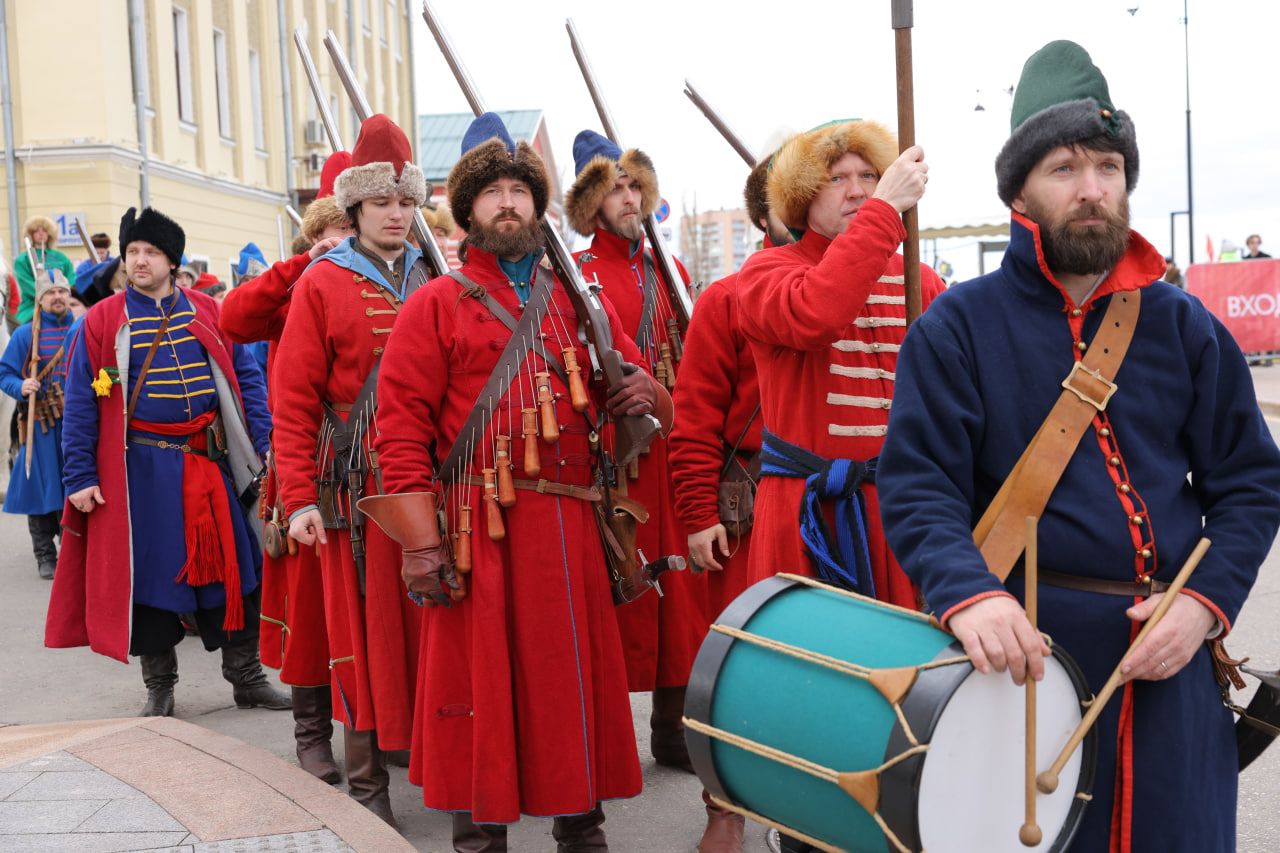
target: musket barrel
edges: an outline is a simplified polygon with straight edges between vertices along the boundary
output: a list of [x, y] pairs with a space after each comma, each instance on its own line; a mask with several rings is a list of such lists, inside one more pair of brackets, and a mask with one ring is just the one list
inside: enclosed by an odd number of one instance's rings
[[425, 21], [461, 89], [473, 113], [477, 116], [486, 111], [474, 83], [466, 69], [461, 63], [448, 35], [440, 23], [430, 3], [424, 0], [422, 13]]
[[686, 78], [685, 83], [684, 93], [737, 153], [741, 156], [750, 168], [754, 168], [759, 161], [755, 153], [750, 149], [711, 105], [702, 96], [691, 81]]
[[333, 151], [345, 150], [340, 138], [336, 122], [329, 107], [328, 96], [321, 87], [317, 71], [303, 33], [301, 29], [295, 29], [294, 38], [314, 100], [317, 106], [318, 113]]
[[285, 205], [285, 212], [300, 230], [304, 227], [304, 222], [299, 212], [290, 205]]
[[619, 136], [615, 122], [599, 88], [593, 70], [582, 46], [573, 19], [566, 19], [566, 27], [571, 43], [572, 50], [583, 76], [607, 137], [618, 144]]
[[96, 250], [88, 234], [82, 219], [76, 218], [75, 223], [79, 236], [91, 262], [95, 264], [98, 262]]

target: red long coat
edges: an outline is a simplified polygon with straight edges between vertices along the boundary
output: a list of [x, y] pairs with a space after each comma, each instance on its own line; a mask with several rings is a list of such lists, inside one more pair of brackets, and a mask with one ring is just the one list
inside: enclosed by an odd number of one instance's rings
[[[601, 800], [638, 795], [642, 787], [617, 624], [592, 505], [582, 500], [521, 490], [513, 507], [503, 510], [506, 534], [500, 542], [488, 538], [480, 487], [454, 486], [444, 498], [451, 530], [457, 530], [457, 508], [464, 499], [472, 509], [472, 567], [467, 598], [447, 608], [430, 607], [425, 618], [410, 780], [423, 786], [424, 803], [433, 809], [470, 811], [477, 822], [513, 822], [521, 815], [562, 815], [586, 812]], [[511, 334], [479, 301], [462, 297], [462, 288], [449, 276], [431, 281], [410, 299], [387, 349], [378, 384], [382, 407], [377, 445], [388, 493], [421, 491], [435, 488], [429, 448], [435, 440], [437, 457], [445, 459]], [[567, 388], [552, 374], [561, 439], [553, 446], [538, 442], [542, 478], [585, 486], [592, 480], [586, 423], [567, 406]], [[495, 402], [496, 416], [470, 461], [472, 476], [493, 459], [491, 436], [520, 430], [519, 408], [532, 402], [527, 368], [505, 399]], [[520, 312], [517, 296], [493, 256], [470, 246], [463, 272], [517, 318]], [[576, 313], [558, 283], [552, 312], [541, 327], [553, 352], [576, 327]], [[606, 302], [615, 341], [625, 359], [634, 361], [639, 354]], [[521, 449], [515, 450], [516, 478], [524, 478]], [[579, 364], [588, 364], [585, 347], [577, 346]]]
[[[642, 691], [685, 685], [705, 627], [706, 591], [704, 582], [690, 571], [668, 574], [661, 580], [664, 596], [647, 595], [619, 608], [618, 620], [626, 653], [629, 690]], [[687, 555], [687, 540], [675, 508], [666, 439], [656, 438], [639, 460], [639, 479], [628, 481], [629, 495], [649, 510], [649, 522], [640, 526], [636, 545], [650, 561], [666, 555]], [[634, 339], [641, 323], [643, 271], [640, 250], [632, 255], [630, 241], [598, 228], [589, 249], [577, 256], [585, 279], [597, 278], [605, 295], [616, 309], [624, 330]], [[672, 316], [660, 285], [654, 327], [657, 342], [668, 340], [662, 319]], [[647, 357], [641, 364], [650, 367]]]
[[[282, 682], [301, 688], [329, 684], [329, 656], [319, 562], [314, 549], [300, 548], [296, 554], [274, 558], [264, 553], [261, 597], [260, 656], [263, 664], [279, 670]], [[268, 340], [267, 371], [271, 374], [279, 349], [279, 341], [284, 329], [292, 287], [312, 260], [308, 252], [277, 262], [255, 278], [232, 289], [223, 300], [220, 318], [221, 329], [235, 342], [245, 344]], [[273, 507], [278, 489], [278, 477], [270, 467], [265, 484], [264, 506]], [[275, 415], [273, 383], [267, 383], [268, 406]]]
[[[290, 514], [316, 503], [315, 456], [323, 403], [351, 404], [384, 345], [396, 315], [384, 313], [392, 310], [377, 293], [379, 285], [325, 258], [312, 264], [296, 283], [279, 348], [284, 357], [277, 360], [272, 376], [275, 408], [275, 459], [285, 511]], [[420, 610], [409, 601], [400, 573], [400, 548], [370, 521], [364, 527], [366, 558], [366, 594], [361, 597], [348, 531], [330, 530], [319, 554], [331, 668], [334, 718], [359, 730], [376, 730], [381, 748], [392, 750], [408, 748], [412, 727], [412, 692], [416, 674]], [[374, 476], [367, 477], [366, 494], [378, 493]]]
[[[758, 377], [751, 348], [740, 327], [736, 301], [737, 273], [709, 285], [698, 297], [695, 312], [684, 340], [684, 355], [674, 396], [676, 419], [668, 444], [676, 511], [689, 534], [705, 530], [719, 523], [718, 496], [725, 449], [741, 439], [738, 458], [744, 460], [760, 451], [763, 417], [755, 411], [760, 399]], [[725, 607], [749, 585], [747, 566], [751, 547], [751, 532], [741, 537], [728, 537], [731, 555], [725, 558], [713, 544], [714, 556], [723, 567], [722, 571], [706, 570], [708, 624], [714, 621]]]
[[[906, 236], [900, 217], [888, 203], [868, 199], [845, 232], [832, 241], [810, 230], [797, 243], [752, 255], [739, 273], [738, 298], [742, 330], [751, 343], [758, 370], [765, 427], [781, 438], [827, 458], [867, 459], [879, 455], [889, 417], [898, 352], [905, 335], [903, 260], [896, 250]], [[800, 536], [798, 521], [803, 479], [763, 478], [757, 496], [749, 572], [752, 582], [782, 572], [814, 574]], [[875, 486], [865, 486], [868, 546], [877, 598], [904, 606], [916, 607], [915, 591], [885, 543]], [[926, 306], [944, 287], [934, 272], [921, 264], [922, 303]]]

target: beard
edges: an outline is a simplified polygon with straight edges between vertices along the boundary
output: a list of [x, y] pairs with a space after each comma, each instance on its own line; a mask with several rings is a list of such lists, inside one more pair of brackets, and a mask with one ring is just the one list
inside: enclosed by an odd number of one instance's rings
[[[516, 216], [499, 217], [482, 224], [476, 223], [463, 241], [497, 257], [510, 259], [523, 257], [542, 247], [543, 243], [543, 234], [539, 223], [533, 220], [525, 221]], [[498, 224], [504, 221], [517, 221], [521, 226], [513, 230], [499, 229]]]
[[[1026, 201], [1027, 216], [1040, 226], [1040, 239], [1046, 265], [1052, 272], [1079, 275], [1097, 274], [1113, 268], [1127, 250], [1130, 237], [1128, 196], [1124, 195], [1114, 213], [1094, 203], [1081, 205], [1056, 221], [1050, 213], [1028, 197]], [[1093, 218], [1104, 220], [1101, 225], [1083, 226], [1073, 225], [1074, 220]]]
[[[634, 208], [624, 208], [613, 221], [607, 221], [608, 229], [619, 236], [631, 241], [640, 240], [644, 235], [644, 226], [638, 210]], [[628, 213], [636, 213], [635, 218], [624, 219], [624, 215]]]

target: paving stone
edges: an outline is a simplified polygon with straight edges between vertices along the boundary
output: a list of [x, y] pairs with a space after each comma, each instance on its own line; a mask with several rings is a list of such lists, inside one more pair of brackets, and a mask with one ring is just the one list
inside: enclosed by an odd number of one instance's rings
[[38, 776], [37, 772], [0, 772], [0, 800], [4, 799], [20, 789]]
[[106, 801], [100, 800], [77, 799], [68, 801], [0, 802], [0, 837], [7, 835], [27, 835], [45, 833], [65, 833], [70, 832], [105, 805]]
[[353, 849], [329, 829], [307, 832], [291, 833], [251, 838], [232, 839], [216, 842], [200, 843], [193, 845], [193, 853], [353, 853]]
[[145, 798], [112, 800], [87, 820], [75, 828], [77, 832], [122, 832], [187, 831], [185, 827], [154, 802]]
[[54, 800], [76, 800], [80, 799], [103, 800], [138, 798], [143, 796], [140, 792], [101, 770], [45, 772], [11, 795], [7, 801]]
[[34, 838], [27, 836], [0, 836], [0, 853], [132, 853], [136, 851], [150, 851], [171, 848], [183, 840], [186, 834], [181, 832], [152, 832], [148, 833], [67, 833]]
[[0, 774], [12, 772], [21, 772], [32, 771], [37, 772], [60, 771], [89, 771], [97, 769], [92, 765], [76, 757], [65, 751], [58, 751], [0, 770]]

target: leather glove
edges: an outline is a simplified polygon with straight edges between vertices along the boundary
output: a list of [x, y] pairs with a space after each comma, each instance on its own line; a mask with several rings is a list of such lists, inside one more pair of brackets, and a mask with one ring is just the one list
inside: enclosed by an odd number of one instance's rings
[[653, 413], [656, 407], [657, 397], [653, 382], [647, 373], [637, 365], [624, 362], [622, 368], [624, 375], [620, 381], [608, 388], [606, 404], [611, 415], [618, 416], [638, 416]]
[[402, 577], [410, 593], [422, 597], [422, 603], [427, 605], [438, 604], [446, 607], [450, 606], [450, 598], [464, 591], [453, 566], [442, 547], [437, 546], [425, 548], [403, 550]]

